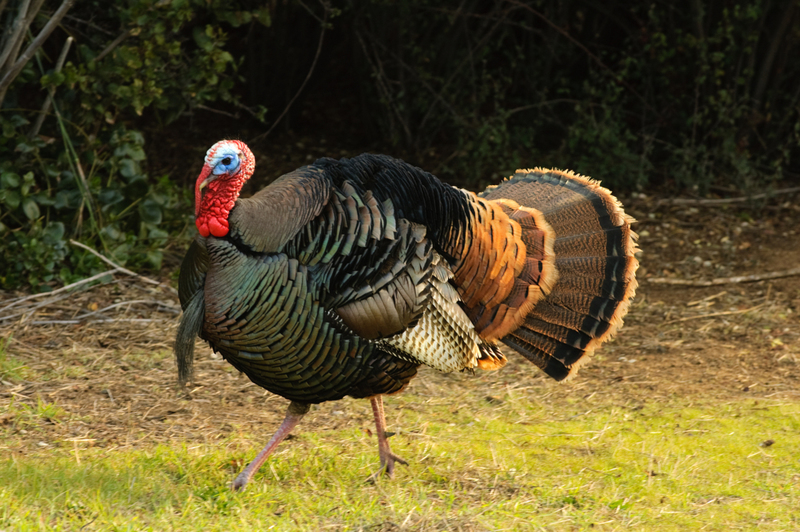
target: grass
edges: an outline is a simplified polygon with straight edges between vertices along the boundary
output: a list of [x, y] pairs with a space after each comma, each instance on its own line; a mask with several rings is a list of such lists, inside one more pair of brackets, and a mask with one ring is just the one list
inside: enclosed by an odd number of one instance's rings
[[9, 381], [14, 382], [20, 380], [24, 377], [25, 368], [24, 364], [9, 356], [8, 351], [8, 346], [11, 341], [11, 338], [4, 338], [0, 337], [0, 381]]
[[[516, 389], [501, 397], [427, 397], [410, 393], [387, 400], [393, 449], [412, 464], [399, 469], [394, 480], [368, 484], [364, 480], [378, 464], [375, 440], [360, 429], [313, 431], [314, 412], [265, 465], [244, 493], [231, 493], [227, 486], [244, 463], [252, 458], [274, 427], [264, 427], [260, 434], [236, 432], [216, 444], [171, 443], [131, 449], [83, 447], [86, 443], [65, 441], [57, 448], [15, 454], [0, 460], [0, 530], [356, 530], [373, 531], [416, 530], [796, 530], [800, 528], [800, 457], [797, 453], [797, 436], [800, 432], [800, 403], [762, 400], [684, 404], [682, 397], [660, 404], [624, 405], [598, 394], [569, 403], [542, 403]], [[36, 412], [57, 417], [57, 406], [43, 404]], [[11, 422], [0, 433], [16, 430]]]

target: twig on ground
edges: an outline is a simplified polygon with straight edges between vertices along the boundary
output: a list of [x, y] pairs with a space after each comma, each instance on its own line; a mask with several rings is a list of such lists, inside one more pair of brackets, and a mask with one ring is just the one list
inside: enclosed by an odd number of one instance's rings
[[113, 274], [117, 272], [117, 267], [115, 269], [100, 273], [50, 292], [44, 292], [23, 297], [12, 300], [11, 303], [0, 309], [0, 314], [9, 309], [21, 303], [42, 297], [51, 296], [49, 297], [68, 291], [73, 290], [83, 285]]
[[687, 303], [687, 307], [695, 306], [703, 303], [707, 303], [728, 293], [726, 289], [723, 291], [718, 293], [714, 295], [698, 300]]
[[693, 198], [681, 198], [661, 199], [656, 203], [659, 205], [694, 206], [703, 206], [726, 205], [738, 203], [742, 203], [753, 200], [765, 199], [771, 197], [786, 194], [800, 192], [800, 187], [788, 187], [790, 188], [779, 189], [749, 196], [745, 196], [730, 198], [711, 199]]
[[38, 304], [31, 306], [27, 306], [18, 312], [0, 317], [0, 322], [8, 320], [29, 314], [38, 309], [44, 307], [50, 307], [54, 304], [65, 299], [72, 297], [73, 293], [67, 293], [57, 297], [49, 298]]
[[795, 276], [800, 275], [800, 267], [786, 270], [741, 276], [737, 276], [724, 278], [717, 278], [709, 280], [694, 280], [663, 278], [647, 278], [648, 283], [698, 287], [702, 287], [742, 283]]
[[664, 325], [687, 321], [691, 320], [708, 318], [731, 315], [741, 314], [757, 310], [765, 306], [767, 302], [749, 308], [733, 311], [726, 311], [700, 315], [689, 316], [664, 322]]
[[162, 309], [175, 314], [180, 314], [179, 310], [156, 300], [130, 300], [128, 301], [124, 301], [110, 305], [101, 309], [84, 314], [75, 317], [75, 320], [81, 321], [86, 319], [87, 317], [102, 313], [112, 309], [124, 306], [129, 306], [135, 304], [142, 304], [160, 306]]
[[165, 284], [142, 275], [127, 269], [115, 263], [103, 255], [91, 248], [77, 241], [70, 239], [70, 244], [77, 246], [93, 254], [107, 264], [113, 266], [118, 271], [134, 277], [136, 277], [145, 282], [159, 286], [162, 286], [174, 293], [178, 293], [175, 289]]
[[85, 321], [80, 319], [68, 320], [39, 320], [30, 322], [31, 325], [60, 325], [67, 324], [71, 325], [75, 324], [108, 323], [128, 322], [133, 323], [145, 323], [171, 321], [163, 318], [121, 318], [117, 319], [111, 318], [103, 318], [105, 319], [100, 319]]
[[17, 318], [19, 323], [26, 323], [34, 325], [67, 324], [124, 321], [159, 321], [150, 319], [136, 319], [106, 318], [87, 321], [88, 317], [94, 316], [113, 309], [137, 304], [156, 305], [160, 311], [166, 311], [177, 315], [180, 311], [174, 305], [174, 300], [165, 302], [149, 299], [134, 300], [124, 301], [112, 304], [102, 309], [84, 313], [76, 316], [80, 309], [75, 309], [75, 313], [64, 320], [30, 321], [36, 311], [44, 307], [53, 310], [53, 305], [66, 298], [72, 297], [75, 292], [87, 288], [90, 283], [109, 277], [116, 273], [120, 273], [137, 278], [151, 284], [164, 287], [173, 294], [178, 293], [175, 289], [169, 286], [121, 267], [106, 257], [85, 245], [70, 239], [70, 243], [88, 251], [114, 268], [52, 291], [35, 294], [17, 298], [6, 302], [5, 306], [0, 309], [0, 323]]

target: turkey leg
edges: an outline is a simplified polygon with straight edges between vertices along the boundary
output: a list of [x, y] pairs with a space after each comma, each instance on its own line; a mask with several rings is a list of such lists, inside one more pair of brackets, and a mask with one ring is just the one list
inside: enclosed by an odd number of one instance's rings
[[408, 466], [408, 462], [396, 455], [391, 451], [386, 433], [386, 425], [384, 409], [381, 395], [377, 395], [370, 398], [371, 403], [375, 420], [377, 434], [379, 447], [380, 465], [380, 469], [371, 475], [369, 480], [374, 481], [381, 475], [385, 473], [391, 479], [393, 475], [395, 462]]
[[281, 425], [265, 447], [261, 451], [249, 465], [245, 467], [232, 483], [231, 488], [236, 491], [242, 491], [246, 485], [255, 473], [277, 447], [300, 421], [304, 415], [308, 412], [310, 405], [292, 401], [287, 410], [286, 415]]

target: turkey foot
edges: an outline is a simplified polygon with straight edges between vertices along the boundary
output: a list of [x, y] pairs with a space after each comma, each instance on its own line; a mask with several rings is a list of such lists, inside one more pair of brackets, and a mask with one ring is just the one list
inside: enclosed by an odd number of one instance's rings
[[370, 398], [371, 403], [375, 420], [379, 446], [380, 468], [369, 477], [368, 481], [373, 482], [379, 477], [385, 473], [390, 479], [393, 477], [395, 462], [408, 466], [408, 462], [393, 453], [390, 448], [386, 431], [385, 415], [381, 395], [377, 395]]
[[281, 425], [268, 443], [250, 464], [246, 466], [231, 484], [231, 489], [235, 491], [242, 491], [255, 473], [272, 453], [275, 449], [286, 437], [308, 411], [311, 405], [299, 403], [292, 401], [287, 409], [286, 415]]
[[380, 468], [368, 478], [368, 482], [374, 483], [379, 477], [385, 474], [391, 479], [393, 476], [395, 462], [408, 466], [408, 462], [398, 456], [389, 450], [387, 443], [387, 448], [385, 452], [380, 452]]

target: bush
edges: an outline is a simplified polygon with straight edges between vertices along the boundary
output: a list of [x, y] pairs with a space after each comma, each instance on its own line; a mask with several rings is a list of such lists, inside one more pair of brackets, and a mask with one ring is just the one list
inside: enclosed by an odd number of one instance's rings
[[423, 0], [389, 5], [377, 0], [353, 2], [354, 27], [365, 62], [375, 82], [371, 112], [384, 135], [423, 158], [427, 150], [449, 144], [452, 152], [442, 173], [475, 186], [492, 171], [507, 171], [518, 164], [569, 167], [601, 179], [614, 187], [633, 188], [661, 185], [705, 191], [711, 184], [726, 184], [750, 191], [800, 170], [800, 91], [800, 63], [794, 61], [800, 37], [789, 23], [797, 13], [797, 2], [599, 2], [548, 0], [485, 2], [475, 0], [449, 5]]
[[[66, 244], [75, 237], [128, 266], [159, 268], [171, 235], [185, 234], [191, 212], [189, 191], [178, 192], [166, 176], [147, 176], [142, 124], [167, 124], [195, 109], [213, 104], [253, 117], [250, 125], [263, 123], [266, 105], [282, 110], [306, 84], [309, 64], [318, 64], [309, 84], [283, 122], [285, 129], [306, 123], [315, 136], [345, 130], [363, 146], [402, 155], [454, 183], [478, 189], [520, 167], [547, 166], [569, 168], [600, 179], [615, 189], [638, 189], [655, 186], [701, 193], [721, 184], [748, 192], [800, 173], [800, 66], [795, 60], [800, 36], [791, 23], [798, 15], [798, 2], [725, 0], [664, 2], [592, 2], [585, 0], [413, 1], [349, 0], [337, 3], [266, 3], [261, 0], [128, 0], [124, 3], [95, 0], [76, 0], [73, 10], [11, 86], [0, 108], [0, 254], [16, 259], [0, 263], [0, 288], [30, 285], [40, 290], [99, 270], [98, 259]], [[78, 41], [61, 72], [52, 67], [68, 32]], [[53, 111], [39, 132], [33, 124], [49, 90], [55, 94]], [[16, 8], [0, 12], [5, 39], [15, 18]], [[326, 22], [323, 53], [317, 54], [319, 25]], [[40, 15], [31, 28], [43, 27], [48, 16]], [[51, 11], [59, 2], [46, 0]]]
[[[233, 91], [239, 63], [227, 49], [227, 30], [256, 19], [269, 23], [267, 10], [247, 10], [233, 2], [194, 0], [132, 0], [125, 5], [97, 0], [77, 2], [70, 31], [85, 37], [60, 72], [43, 69], [48, 53], [27, 64], [6, 96], [0, 119], [0, 255], [16, 258], [0, 265], [0, 287], [9, 288], [23, 284], [45, 290], [56, 282], [65, 283], [98, 270], [101, 266], [96, 258], [66, 244], [71, 237], [95, 247], [117, 263], [159, 269], [169, 233], [180, 233], [191, 212], [188, 196], [177, 191], [166, 175], [154, 180], [144, 172], [144, 136], [136, 129], [137, 117], [150, 112], [148, 119], [168, 123], [195, 106], [218, 101], [241, 106]], [[47, 93], [36, 87], [53, 91], [55, 117], [49, 117], [40, 133], [32, 130], [32, 123]], [[84, 20], [91, 20], [92, 28], [80, 27]], [[263, 116], [264, 109], [255, 109], [252, 114]], [[50, 40], [59, 41], [58, 32]]]

